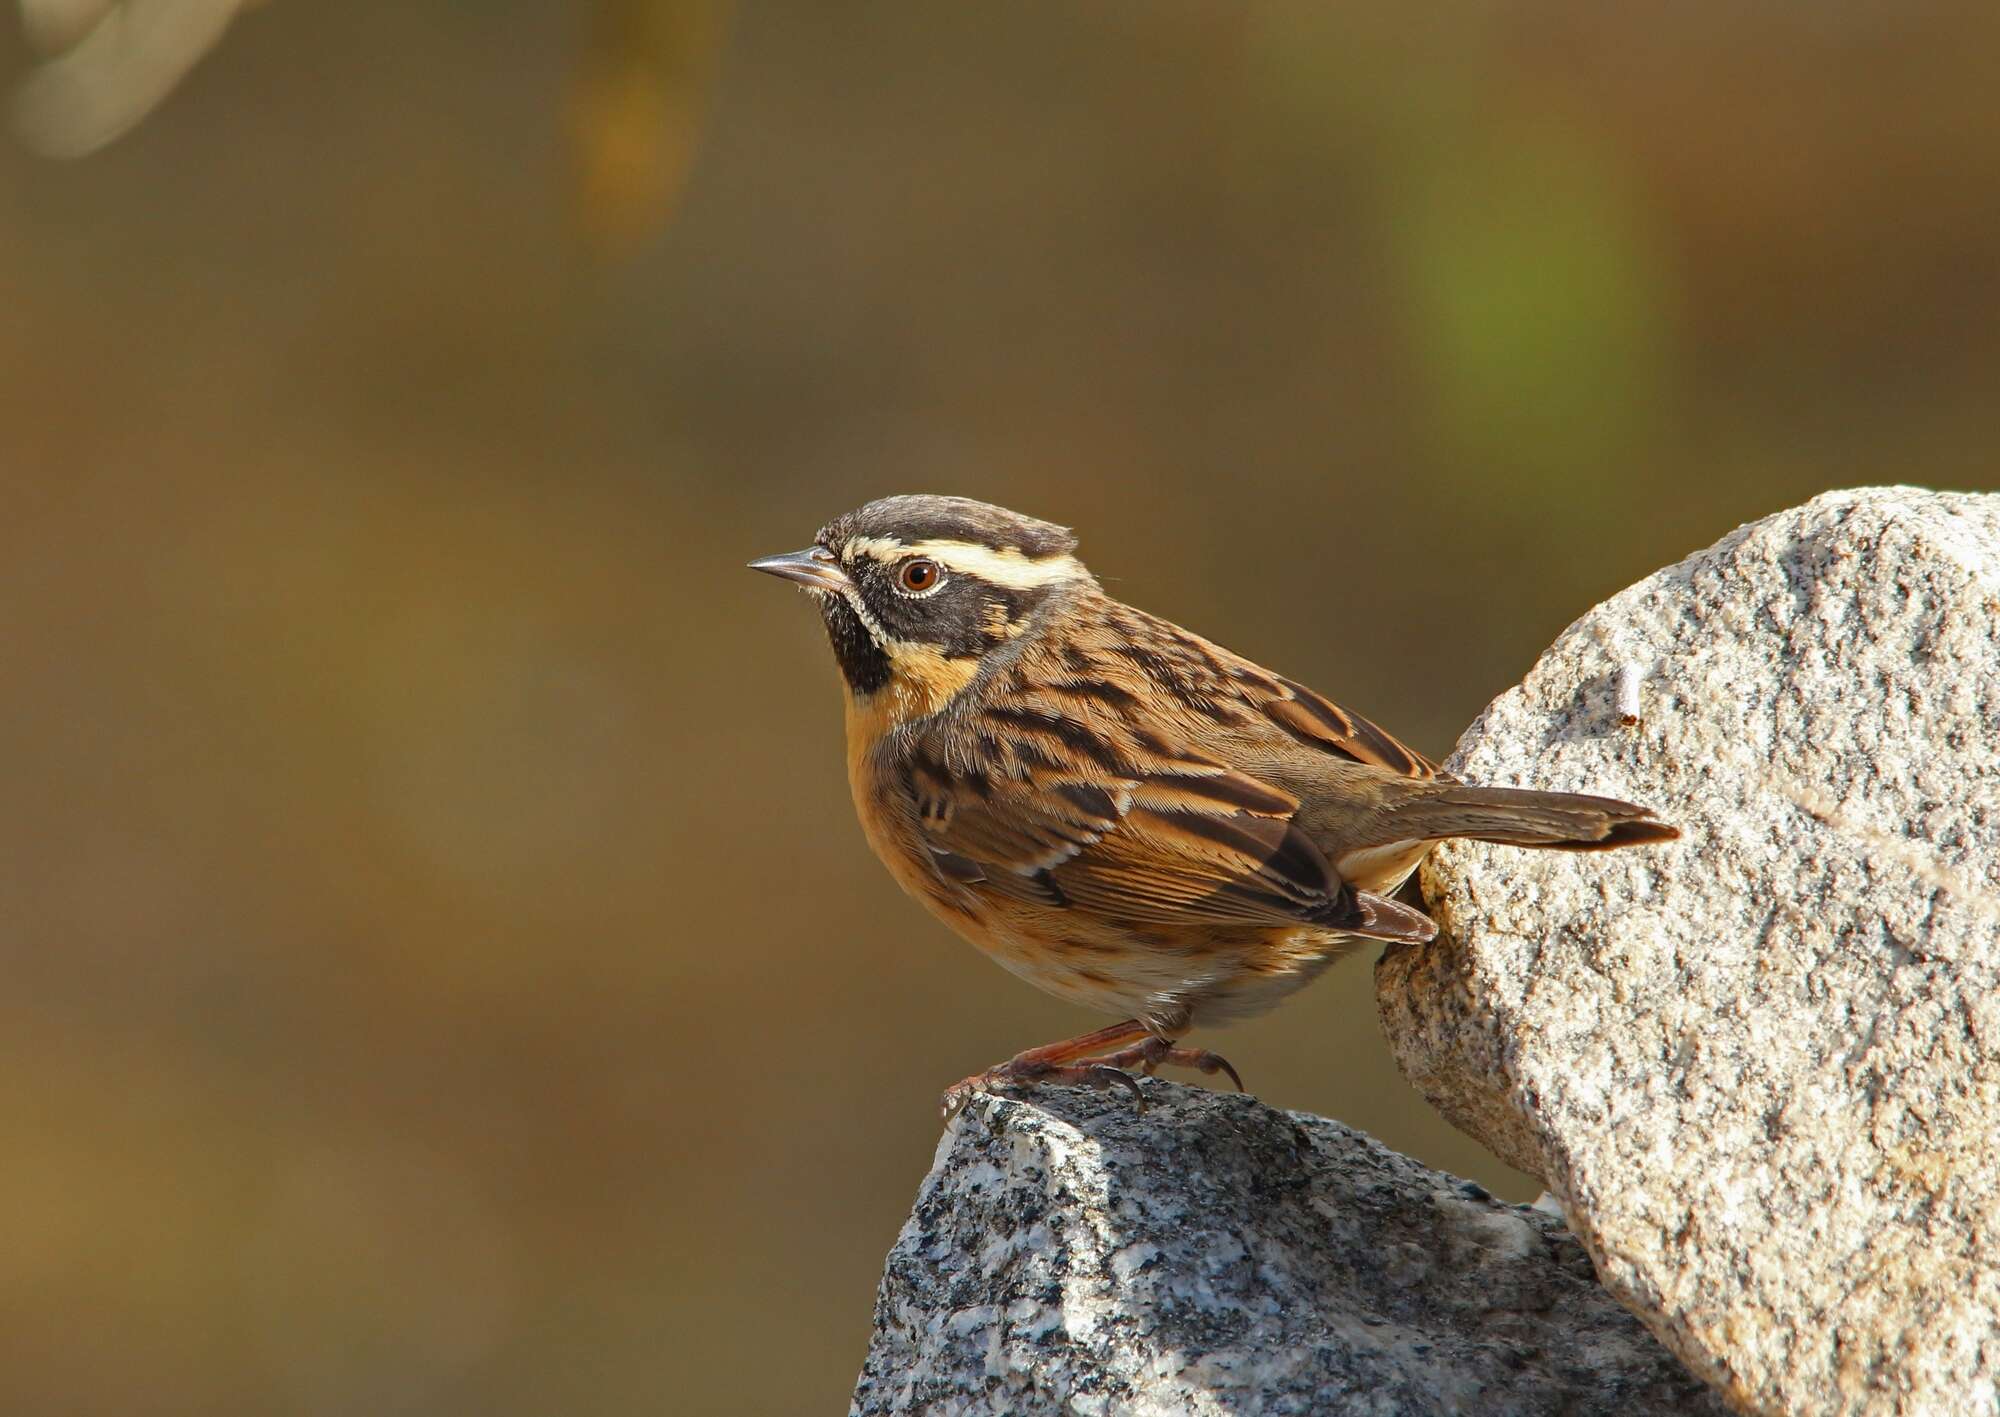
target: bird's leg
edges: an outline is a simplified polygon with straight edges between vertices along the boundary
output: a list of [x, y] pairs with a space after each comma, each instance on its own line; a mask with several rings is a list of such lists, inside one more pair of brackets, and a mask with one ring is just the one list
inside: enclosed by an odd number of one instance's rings
[[1130, 1090], [1140, 1111], [1144, 1108], [1144, 1097], [1128, 1068], [1137, 1066], [1150, 1075], [1162, 1064], [1191, 1067], [1209, 1075], [1225, 1072], [1242, 1091], [1240, 1078], [1228, 1062], [1212, 1052], [1176, 1047], [1172, 1039], [1156, 1035], [1138, 1020], [1127, 1020], [1074, 1038], [1028, 1050], [984, 1072], [970, 1076], [946, 1089], [941, 1100], [943, 1114], [949, 1119], [975, 1094], [1010, 1085], [1046, 1082], [1125, 1087]]
[[973, 1095], [1011, 1084], [1051, 1081], [1106, 1086], [1123, 1085], [1140, 1094], [1135, 1080], [1115, 1067], [1098, 1067], [1090, 1055], [1131, 1045], [1148, 1036], [1146, 1028], [1136, 1020], [1127, 1020], [1066, 1040], [1026, 1050], [1005, 1062], [965, 1078], [946, 1089], [941, 1098], [941, 1111], [947, 1119], [957, 1112]]

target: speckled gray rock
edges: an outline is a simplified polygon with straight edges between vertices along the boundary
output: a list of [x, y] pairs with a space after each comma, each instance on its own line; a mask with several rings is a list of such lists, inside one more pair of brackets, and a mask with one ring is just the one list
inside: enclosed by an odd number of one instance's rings
[[1721, 1413], [1725, 1409], [1598, 1286], [1579, 1244], [1548, 1215], [1497, 1202], [1476, 1186], [1430, 1170], [1335, 1122], [1266, 1108], [1253, 1099], [1146, 1081], [1149, 1110], [1136, 1114], [1127, 1095], [1045, 1087], [1030, 1100], [978, 1098], [952, 1123], [887, 1264], [876, 1307], [876, 1331], [851, 1408], [855, 1414], [1349, 1414]]
[[[1750, 526], [1608, 601], [1577, 622], [1463, 737], [1450, 767], [1476, 781], [1607, 792], [1651, 805], [1686, 833], [1678, 844], [1605, 856], [1570, 856], [1457, 843], [1433, 856], [1424, 891], [1445, 933], [1432, 947], [1389, 951], [1376, 971], [1383, 1023], [1406, 1074], [1456, 1123], [1549, 1184], [1608, 1286], [1690, 1365], [1746, 1411], [1963, 1413], [2000, 1411], [2000, 757], [2000, 499], [1891, 488], [1832, 494]], [[1613, 689], [1621, 660], [1644, 671], [1641, 721], [1620, 723]]]

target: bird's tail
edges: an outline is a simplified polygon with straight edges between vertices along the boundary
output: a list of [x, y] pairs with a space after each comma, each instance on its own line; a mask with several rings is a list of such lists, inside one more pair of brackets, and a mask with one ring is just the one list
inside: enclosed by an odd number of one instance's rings
[[1391, 811], [1392, 829], [1412, 839], [1464, 838], [1511, 845], [1580, 851], [1603, 850], [1677, 839], [1679, 831], [1641, 806], [1601, 796], [1433, 782]]

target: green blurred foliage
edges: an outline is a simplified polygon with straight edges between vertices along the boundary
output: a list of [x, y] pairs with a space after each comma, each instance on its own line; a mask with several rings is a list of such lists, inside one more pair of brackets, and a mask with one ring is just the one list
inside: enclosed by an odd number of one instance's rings
[[[1738, 523], [1829, 487], [1891, 480], [1999, 488], [2000, 98], [1983, 69], [2000, 36], [1994, 7], [1336, 7], [1316, 3], [750, 6], [368, 3], [254, 10], [137, 131], [78, 165], [0, 153], [0, 736], [2, 937], [0, 1411], [758, 1412], [837, 1409], [859, 1363], [877, 1267], [932, 1155], [938, 1087], [1013, 1050], [1096, 1024], [1008, 979], [902, 899], [863, 847], [846, 800], [835, 677], [807, 605], [740, 563], [801, 544], [825, 517], [890, 490], [968, 492], [1072, 523], [1114, 590], [1316, 684], [1436, 753], [1579, 611]], [[1272, 1016], [1215, 1038], [1266, 1099], [1331, 1114], [1516, 1197], [1534, 1190], [1447, 1128], [1394, 1075], [1359, 957]]]

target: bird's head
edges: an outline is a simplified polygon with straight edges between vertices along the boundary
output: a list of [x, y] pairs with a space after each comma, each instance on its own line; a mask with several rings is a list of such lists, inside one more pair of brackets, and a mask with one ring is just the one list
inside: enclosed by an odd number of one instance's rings
[[813, 594], [819, 603], [833, 649], [852, 700], [886, 709], [897, 721], [935, 711], [971, 681], [985, 658], [1021, 637], [1050, 598], [1091, 579], [1074, 555], [1075, 537], [1065, 528], [967, 498], [907, 494], [879, 499], [829, 522], [806, 550], [751, 562], [751, 567], [794, 581]]

